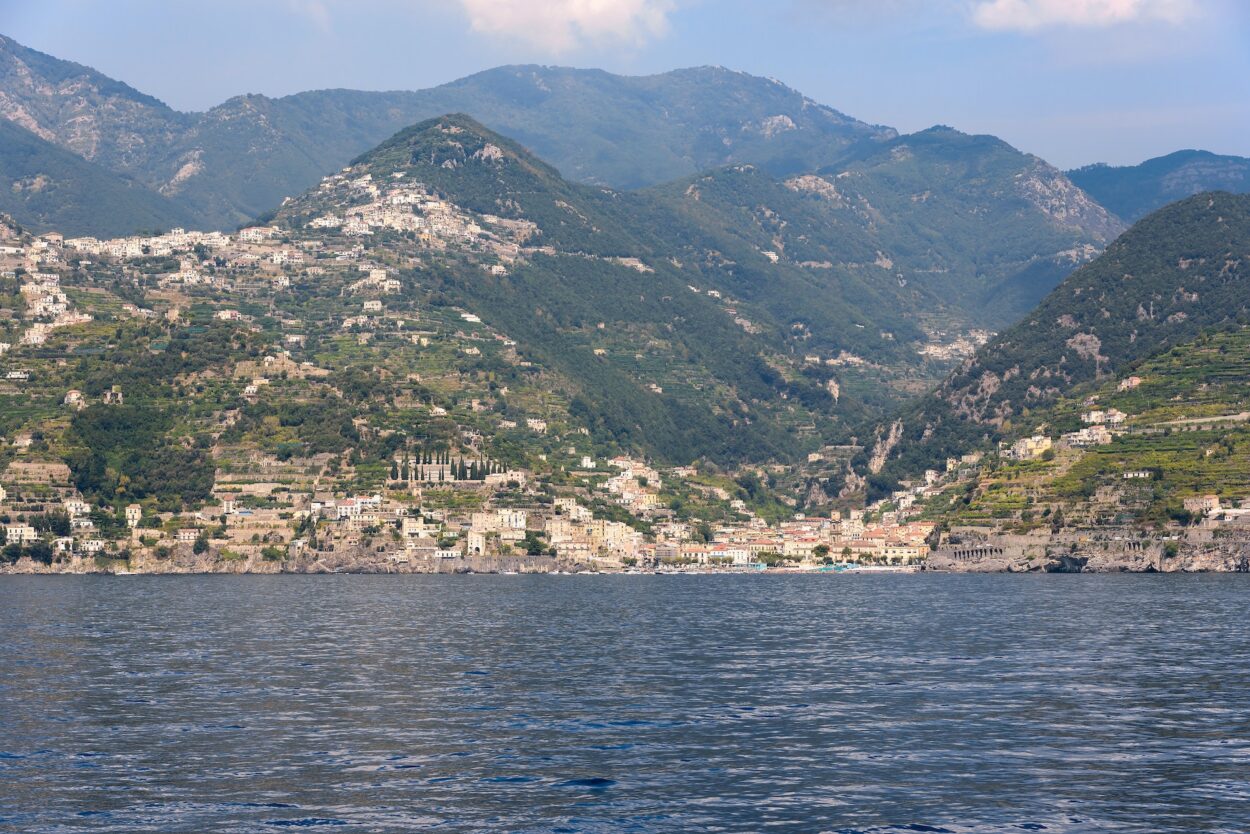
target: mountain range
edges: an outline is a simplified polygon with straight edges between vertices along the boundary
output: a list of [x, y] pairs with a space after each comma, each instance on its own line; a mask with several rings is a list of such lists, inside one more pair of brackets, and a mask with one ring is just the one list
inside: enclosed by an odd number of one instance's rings
[[[690, 68], [646, 77], [624, 77], [600, 71], [538, 66], [504, 66], [426, 90], [378, 92], [322, 89], [279, 98], [242, 94], [202, 113], [184, 113], [93, 69], [41, 53], [0, 34], [0, 116], [116, 175], [169, 199], [168, 226], [190, 221], [199, 228], [232, 228], [268, 210], [409, 124], [445, 113], [463, 112], [525, 145], [572, 180], [626, 189], [656, 185], [727, 165], [748, 163], [780, 177], [817, 171], [853, 157], [873, 154], [875, 147], [898, 137], [894, 129], [865, 123], [816, 102], [775, 81], [715, 67]], [[1247, 159], [1186, 151], [1123, 169], [1097, 164], [1067, 174], [1111, 212], [1130, 222], [1168, 201], [1211, 188], [1239, 191], [1246, 187]], [[18, 220], [40, 221], [37, 210], [24, 217], [18, 200]], [[132, 224], [141, 229], [147, 214], [136, 209]], [[28, 178], [43, 173], [31, 168], [17, 172]], [[130, 220], [129, 211], [121, 211], [117, 222]]]
[[429, 90], [380, 92], [323, 89], [280, 98], [239, 95], [203, 113], [184, 113], [88, 67], [48, 56], [0, 35], [0, 116], [113, 172], [134, 178], [193, 212], [200, 227], [232, 228], [270, 209], [408, 125], [449, 112], [464, 112], [526, 145], [575, 180], [627, 189], [654, 184], [725, 164], [750, 161], [781, 173], [810, 169], [836, 161], [857, 144], [892, 138], [894, 130], [865, 124], [811, 100], [777, 82], [715, 67], [694, 68], [645, 77], [622, 77], [599, 71], [533, 66], [499, 67]]

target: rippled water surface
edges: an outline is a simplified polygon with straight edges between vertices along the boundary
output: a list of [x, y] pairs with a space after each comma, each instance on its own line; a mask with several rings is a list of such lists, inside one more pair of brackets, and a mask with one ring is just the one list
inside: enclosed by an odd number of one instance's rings
[[1250, 831], [1250, 583], [1243, 577], [910, 575], [776, 577], [0, 577], [0, 831], [237, 832], [326, 827], [341, 831], [571, 832]]

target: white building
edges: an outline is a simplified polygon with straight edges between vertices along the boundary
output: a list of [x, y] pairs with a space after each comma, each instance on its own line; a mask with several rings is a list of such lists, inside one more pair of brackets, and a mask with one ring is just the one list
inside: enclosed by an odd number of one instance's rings
[[38, 540], [38, 532], [30, 525], [14, 523], [5, 526], [6, 540], [6, 544], [26, 544]]

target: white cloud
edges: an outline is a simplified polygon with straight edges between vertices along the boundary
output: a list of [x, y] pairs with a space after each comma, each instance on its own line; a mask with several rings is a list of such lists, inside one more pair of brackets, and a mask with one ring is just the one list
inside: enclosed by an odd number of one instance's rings
[[668, 32], [668, 17], [674, 7], [674, 0], [459, 0], [469, 18], [472, 29], [477, 32], [520, 40], [552, 53], [563, 53], [579, 47], [616, 43], [638, 45]]
[[978, 0], [972, 11], [972, 20], [985, 29], [1031, 31], [1049, 27], [1062, 26], [1095, 28], [1135, 22], [1155, 21], [1178, 25], [1193, 16], [1195, 10], [1193, 0]]
[[308, 19], [315, 27], [324, 32], [329, 32], [332, 27], [330, 12], [324, 0], [288, 0], [288, 4], [294, 11]]

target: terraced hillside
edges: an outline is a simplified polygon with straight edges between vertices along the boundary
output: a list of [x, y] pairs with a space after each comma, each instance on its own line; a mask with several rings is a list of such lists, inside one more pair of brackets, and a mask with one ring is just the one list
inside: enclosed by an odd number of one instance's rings
[[[1120, 378], [1078, 388], [1052, 406], [1014, 423], [1008, 439], [1035, 435], [1052, 437], [1057, 443], [1049, 453], [1026, 460], [1000, 460], [981, 474], [975, 484], [957, 489], [928, 511], [952, 525], [995, 525], [1019, 532], [1057, 524], [1081, 527], [1121, 523], [1157, 528], [1173, 521], [1190, 522], [1196, 514], [1185, 506], [1186, 500], [1215, 494], [1227, 508], [1250, 498], [1250, 327], [1213, 331], [1126, 368]], [[1111, 414], [1115, 424], [1099, 444], [1064, 441], [1087, 429], [1090, 419], [1105, 420]]]
[[[582, 454], [597, 452], [590, 439], [575, 430], [553, 373], [518, 360], [515, 351], [498, 333], [450, 308], [409, 312], [390, 300], [388, 288], [351, 264], [299, 272], [273, 263], [270, 254], [284, 251], [274, 240], [251, 244], [206, 244], [215, 253], [202, 262], [161, 256], [114, 259], [67, 247], [62, 267], [33, 273], [19, 270], [0, 287], [14, 316], [0, 324], [0, 338], [9, 348], [0, 359], [0, 433], [11, 440], [0, 454], [0, 471], [29, 499], [68, 480], [88, 500], [120, 508], [133, 499], [166, 513], [200, 506], [214, 487], [261, 497], [322, 489], [378, 490], [385, 485], [394, 450], [407, 449], [411, 455], [524, 465], [572, 445]], [[29, 250], [39, 241], [17, 234], [10, 241]], [[21, 474], [28, 468], [47, 472], [25, 483]], [[539, 432], [526, 420], [545, 421]], [[65, 312], [44, 312], [58, 303]], [[159, 249], [167, 238], [150, 238]]]

